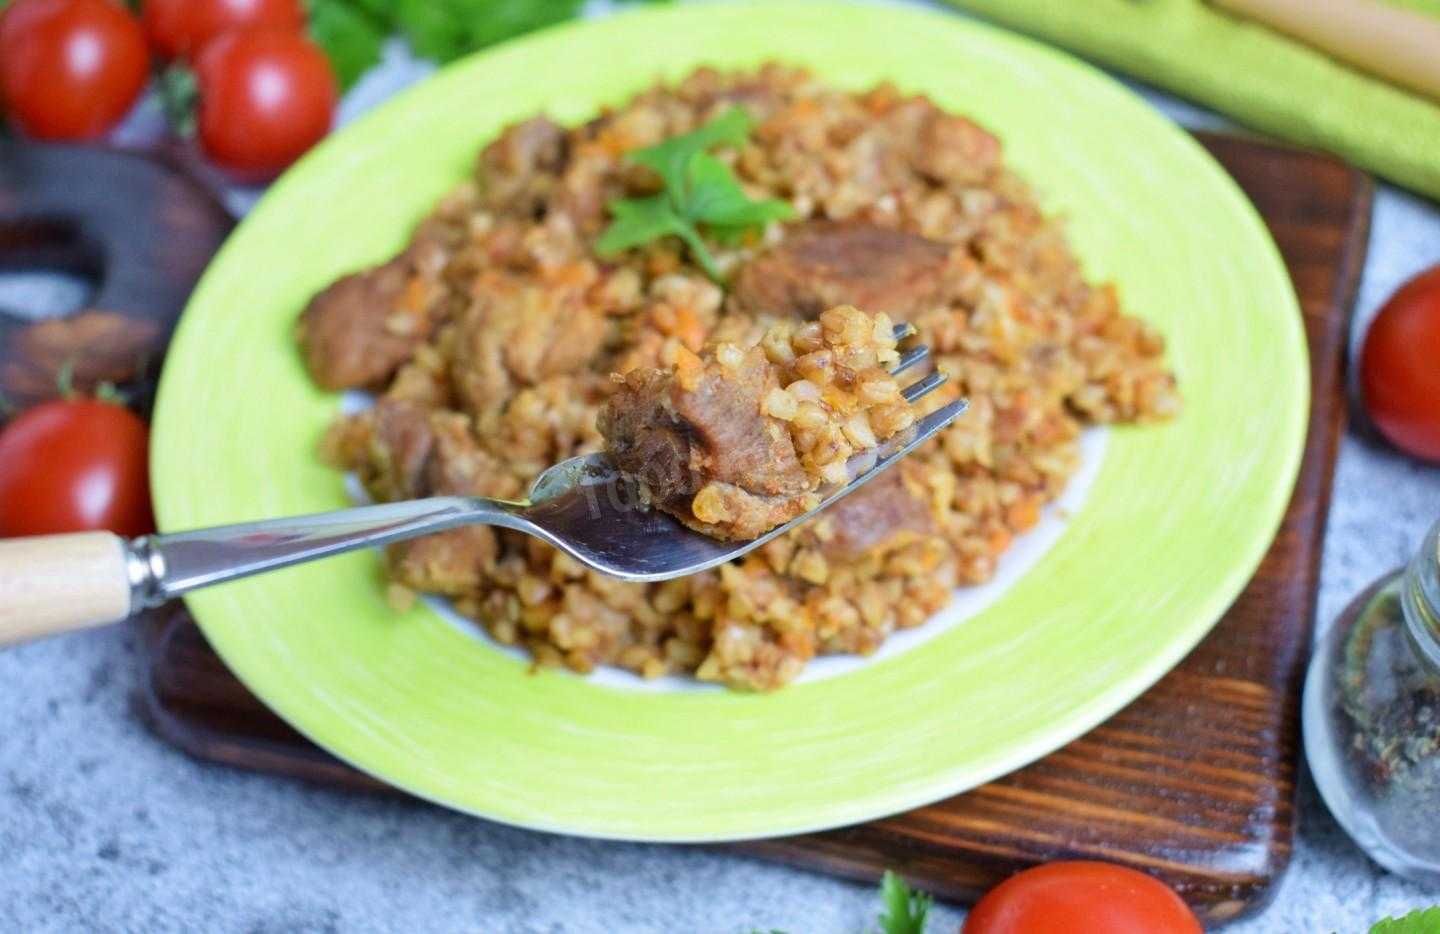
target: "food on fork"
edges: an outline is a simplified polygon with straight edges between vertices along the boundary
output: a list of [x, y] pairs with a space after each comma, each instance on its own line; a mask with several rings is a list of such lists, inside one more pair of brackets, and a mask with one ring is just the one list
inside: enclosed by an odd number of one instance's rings
[[754, 341], [721, 341], [696, 354], [681, 346], [669, 368], [639, 368], [613, 376], [618, 386], [599, 415], [598, 426], [615, 467], [638, 481], [643, 498], [700, 532], [726, 540], [750, 540], [816, 507], [822, 487], [845, 483], [847, 461], [914, 424], [916, 414], [889, 370], [899, 359], [893, 325], [886, 314], [870, 315], [851, 306], [837, 306], [812, 321], [793, 319], [752, 327]]
[[[569, 457], [603, 450], [599, 413], [610, 403], [612, 440], [669, 404], [699, 436], [670, 431], [650, 443], [678, 461], [696, 457], [716, 486], [697, 505], [712, 526], [773, 520], [734, 509], [802, 495], [823, 461], [795, 442], [791, 421], [766, 413], [726, 420], [742, 388], [757, 407], [788, 377], [763, 375], [790, 364], [747, 355], [773, 324], [813, 337], [822, 312], [848, 305], [913, 326], [950, 382], [919, 403], [920, 415], [963, 395], [972, 407], [941, 435], [850, 496], [733, 564], [665, 583], [626, 583], [591, 574], [559, 552], [518, 533], [468, 527], [389, 548], [386, 564], [394, 600], [441, 593], [503, 644], [523, 646], [538, 662], [585, 672], [610, 664], [648, 676], [687, 674], [741, 689], [772, 690], [794, 679], [815, 655], [872, 652], [897, 630], [921, 625], [948, 602], [956, 586], [986, 582], [1014, 538], [1032, 528], [1080, 465], [1079, 434], [1087, 425], [1164, 419], [1180, 403], [1159, 333], [1123, 309], [1114, 286], [1087, 281], [1059, 223], [1044, 216], [1024, 182], [1005, 166], [1000, 141], [973, 122], [887, 84], [859, 92], [832, 88], [804, 71], [772, 65], [731, 74], [704, 68], [567, 128], [540, 115], [505, 130], [481, 151], [472, 176], [439, 203], [398, 257], [352, 274], [316, 297], [300, 326], [303, 356], [318, 384], [375, 391], [374, 407], [340, 419], [322, 445], [328, 463], [356, 474], [378, 501], [444, 494], [522, 498], [539, 472]], [[657, 154], [687, 155], [706, 188], [671, 197], [680, 172]], [[740, 353], [733, 379], [718, 356], [726, 344]], [[795, 460], [757, 462], [772, 443]], [[703, 381], [690, 391], [674, 382], [686, 368]], [[740, 440], [716, 432], [753, 423]]]

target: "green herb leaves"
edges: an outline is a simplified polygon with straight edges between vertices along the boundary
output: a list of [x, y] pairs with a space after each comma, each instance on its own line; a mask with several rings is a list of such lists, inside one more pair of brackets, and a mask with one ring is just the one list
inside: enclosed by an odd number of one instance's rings
[[393, 32], [404, 36], [417, 56], [445, 63], [480, 48], [580, 15], [585, 0], [308, 0], [312, 35], [329, 56], [342, 87], [349, 87], [365, 70], [379, 61], [382, 42]]
[[1433, 934], [1440, 931], [1440, 905], [1427, 909], [1414, 911], [1402, 917], [1385, 919], [1375, 924], [1370, 930], [1370, 934]]
[[379, 61], [382, 43], [391, 29], [384, 9], [371, 9], [383, 5], [352, 0], [310, 0], [310, 28], [312, 36], [326, 53], [342, 88], [348, 88], [367, 69]]
[[452, 60], [466, 53], [536, 29], [562, 22], [579, 14], [584, 0], [389, 0], [397, 23], [417, 55], [443, 62]]
[[595, 249], [601, 256], [610, 256], [629, 248], [669, 235], [675, 235], [684, 240], [712, 278], [718, 278], [718, 271], [714, 267], [713, 260], [695, 228], [676, 212], [667, 193], [663, 193], [641, 199], [618, 199], [611, 202], [609, 207], [613, 220], [596, 242]]
[[[924, 934], [928, 914], [933, 904], [933, 899], [930, 895], [911, 889], [905, 881], [892, 871], [887, 870], [882, 879], [880, 894], [885, 908], [879, 919], [879, 927], [873, 934]], [[747, 934], [786, 934], [776, 928], [766, 931], [755, 929]], [[1412, 934], [1410, 928], [1382, 934]]]
[[924, 934], [926, 920], [934, 899], [930, 895], [911, 889], [903, 879], [892, 871], [887, 870], [882, 878], [881, 895], [886, 910], [880, 917], [880, 934]]
[[746, 232], [774, 220], [790, 218], [794, 212], [788, 203], [775, 199], [756, 201], [747, 197], [728, 165], [707, 151], [717, 145], [740, 146], [747, 137], [754, 122], [742, 108], [736, 106], [697, 130], [628, 154], [630, 159], [653, 170], [665, 186], [660, 193], [645, 198], [613, 200], [609, 205], [613, 221], [594, 244], [598, 255], [609, 256], [667, 235], [677, 236], [685, 243], [695, 261], [717, 282], [723, 278], [700, 232], [701, 224], [712, 238], [723, 243], [735, 242]]

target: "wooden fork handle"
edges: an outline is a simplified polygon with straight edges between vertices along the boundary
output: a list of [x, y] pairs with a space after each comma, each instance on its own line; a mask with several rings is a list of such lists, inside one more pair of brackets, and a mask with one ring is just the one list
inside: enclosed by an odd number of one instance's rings
[[363, 548], [376, 547], [469, 524], [486, 524], [525, 530], [532, 527], [519, 511], [523, 504], [464, 497], [438, 497], [148, 536], [129, 541], [105, 532], [0, 540], [0, 646], [42, 636], [115, 622], [137, 612], [198, 589]]
[[127, 542], [110, 532], [87, 532], [71, 534], [0, 540], [0, 646], [40, 637], [119, 621], [131, 614], [131, 589]]

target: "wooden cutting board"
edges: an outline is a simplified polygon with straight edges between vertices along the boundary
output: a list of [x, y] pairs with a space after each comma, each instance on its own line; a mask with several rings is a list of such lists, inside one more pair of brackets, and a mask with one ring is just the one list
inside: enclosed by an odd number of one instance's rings
[[20, 408], [58, 395], [60, 371], [67, 370], [75, 389], [90, 392], [102, 381], [119, 386], [137, 408], [145, 409], [171, 332], [196, 281], [234, 224], [232, 218], [206, 187], [154, 157], [93, 147], [34, 144], [0, 136], [0, 273], [42, 271], [69, 275], [87, 285], [88, 293], [76, 314], [48, 317], [0, 306], [0, 397]]
[[[1172, 673], [1103, 726], [1017, 773], [962, 795], [908, 813], [837, 831], [739, 845], [735, 849], [866, 881], [890, 867], [941, 897], [967, 902], [1015, 870], [1048, 860], [1080, 857], [1113, 860], [1153, 872], [1172, 884], [1211, 923], [1232, 918], [1264, 906], [1288, 862], [1295, 824], [1294, 797], [1298, 758], [1298, 696], [1311, 633], [1319, 558], [1337, 445], [1345, 417], [1343, 363], [1349, 315], [1367, 243], [1371, 193], [1369, 178], [1328, 157], [1233, 137], [1202, 135], [1201, 140], [1232, 173], [1265, 217], [1285, 257], [1301, 297], [1312, 359], [1314, 403], [1304, 464], [1284, 525], [1254, 580], [1210, 636]], [[194, 756], [356, 789], [385, 787], [309, 744], [250, 695], [213, 654], [178, 604], [146, 619], [151, 713], [158, 733]]]

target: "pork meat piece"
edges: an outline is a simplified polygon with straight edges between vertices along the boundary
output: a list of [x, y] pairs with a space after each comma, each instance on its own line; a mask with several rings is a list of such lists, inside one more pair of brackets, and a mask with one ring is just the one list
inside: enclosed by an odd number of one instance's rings
[[393, 260], [373, 268], [342, 277], [313, 297], [299, 320], [299, 340], [307, 367], [316, 383], [326, 389], [373, 388], [384, 384], [432, 332], [443, 300], [438, 278], [444, 263], [444, 249], [431, 234], [431, 228], [423, 225], [411, 247]]
[[732, 296], [734, 310], [759, 314], [793, 314], [812, 319], [835, 305], [852, 305], [906, 321], [945, 302], [951, 283], [951, 247], [917, 235], [867, 224], [826, 222], [808, 225], [795, 231], [776, 248], [749, 261], [736, 276]]
[[601, 309], [586, 300], [586, 291], [592, 283], [591, 270], [567, 280], [537, 286], [518, 276], [492, 270], [480, 275], [472, 286], [473, 302], [456, 317], [457, 333], [451, 374], [463, 406], [489, 430], [489, 421], [519, 387], [534, 386], [549, 378], [584, 370], [602, 349], [612, 326]]
[[936, 526], [929, 504], [906, 483], [904, 464], [900, 464], [828, 508], [805, 532], [806, 536], [818, 541], [827, 559], [842, 562], [854, 561], [873, 550], [895, 545], [905, 539], [936, 534]]
[[691, 372], [636, 370], [627, 374], [600, 415], [599, 429], [607, 440], [607, 450], [620, 470], [643, 481], [658, 506], [695, 526], [690, 504], [699, 489], [718, 483], [733, 490], [735, 503], [745, 511], [727, 537], [753, 537], [776, 523], [776, 516], [798, 514], [813, 483], [799, 463], [786, 426], [761, 412], [761, 399], [777, 382], [760, 349], [752, 348], [739, 368], [729, 369], [712, 362]]

